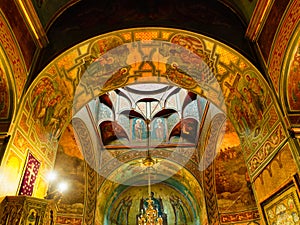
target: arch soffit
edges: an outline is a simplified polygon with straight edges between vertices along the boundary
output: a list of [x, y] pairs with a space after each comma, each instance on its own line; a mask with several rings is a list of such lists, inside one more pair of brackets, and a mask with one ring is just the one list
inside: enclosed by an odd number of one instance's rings
[[[124, 164], [116, 170], [103, 182], [98, 191], [97, 202], [98, 207], [97, 208], [99, 215], [105, 215], [110, 208], [113, 201], [118, 198], [118, 197], [126, 188], [134, 186], [147, 186], [147, 175], [141, 173], [137, 175], [135, 174], [128, 183], [134, 180], [132, 185], [121, 185], [123, 184], [115, 181], [115, 177], [120, 176], [128, 169], [127, 173], [134, 172], [133, 168], [127, 169], [133, 166], [128, 164]], [[187, 199], [193, 207], [194, 210], [199, 213], [201, 210], [205, 210], [203, 203], [203, 190], [199, 182], [188, 170], [173, 162], [171, 162], [167, 165], [173, 167], [173, 169], [178, 171], [175, 175], [170, 178], [163, 181], [164, 184], [169, 185], [186, 196]], [[131, 162], [134, 163], [140, 163], [138, 159]], [[100, 210], [103, 213], [99, 213]], [[122, 173], [119, 172], [122, 171]]]
[[289, 44], [286, 51], [285, 58], [283, 61], [283, 65], [288, 65], [286, 66], [282, 66], [281, 76], [280, 81], [283, 85], [280, 85], [280, 96], [282, 96], [282, 100], [285, 104], [286, 113], [291, 115], [291, 123], [295, 122], [299, 124], [300, 121], [294, 121], [292, 114], [299, 114], [295, 116], [299, 116], [300, 112], [300, 88], [298, 84], [300, 80], [299, 76], [298, 76], [300, 68], [300, 25], [298, 25], [297, 29], [295, 29], [294, 33], [290, 40]]
[[[214, 76], [213, 83], [205, 83], [207, 89], [211, 88], [217, 91], [213, 93], [208, 93], [204, 86], [198, 84], [202, 81], [193, 79], [188, 83], [183, 83], [178, 80], [173, 80], [170, 76], [165, 79], [158, 80], [160, 82], [171, 83], [177, 86], [185, 88], [207, 98], [217, 106], [225, 111], [228, 106], [226, 102], [230, 94], [230, 87], [235, 84], [234, 88], [241, 87], [246, 84], [245, 75], [249, 74], [258, 79], [261, 84], [267, 89], [269, 88], [262, 75], [254, 65], [238, 52], [226, 45], [220, 42], [206, 36], [182, 30], [167, 28], [135, 28], [112, 32], [89, 39], [69, 49], [55, 59], [39, 74], [30, 87], [27, 93], [30, 93], [35, 86], [46, 76], [60, 84], [62, 82], [61, 88], [58, 88], [57, 92], [62, 92], [62, 88], [67, 88], [69, 100], [73, 102], [72, 106], [76, 112], [88, 102], [94, 98], [108, 91], [134, 83], [139, 82], [144, 82], [138, 77], [134, 77], [134, 80], [130, 79], [130, 73], [125, 74], [126, 82], [119, 84], [110, 83], [101, 88], [93, 86], [86, 86], [80, 87], [81, 80], [88, 66], [99, 57], [103, 56], [111, 50], [129, 43], [153, 40], [165, 42], [180, 46], [187, 49], [201, 58], [206, 66], [204, 69], [211, 69], [208, 72], [204, 71], [204, 75], [210, 75]], [[145, 82], [157, 82], [156, 78], [143, 79]], [[112, 81], [108, 79], [117, 74], [110, 74], [106, 81]], [[76, 93], [78, 93], [77, 98], [73, 99]]]
[[[202, 35], [182, 30], [163, 28], [138, 28], [116, 31], [89, 39], [73, 47], [62, 54], [50, 63], [39, 75], [34, 81], [27, 92], [29, 104], [34, 97], [34, 93], [41, 82], [48, 83], [52, 83], [52, 91], [54, 96], [63, 96], [60, 105], [64, 105], [64, 109], [71, 113], [72, 109], [76, 112], [88, 102], [98, 96], [108, 91], [136, 82], [159, 82], [172, 83], [177, 86], [182, 87], [203, 96], [208, 99], [218, 107], [228, 112], [227, 115], [233, 122], [233, 124], [240, 136], [246, 134], [247, 127], [240, 127], [235, 114], [232, 112], [235, 106], [240, 102], [246, 103], [247, 94], [243, 92], [246, 86], [250, 84], [249, 78], [256, 81], [254, 85], [258, 85], [262, 92], [265, 104], [269, 106], [274, 105], [273, 96], [268, 85], [260, 73], [247, 59], [237, 52], [224, 44]], [[157, 40], [173, 44], [182, 48], [186, 49], [194, 55], [201, 58], [205, 65], [205, 71], [208, 75], [212, 75], [213, 83], [206, 82], [203, 86], [196, 77], [192, 78], [186, 73], [182, 73], [176, 68], [170, 73], [165, 76], [148, 76], [144, 77], [134, 76], [130, 74], [133, 64], [128, 65], [128, 68], [118, 68], [105, 79], [106, 82], [104, 88], [97, 86], [90, 86], [82, 83], [83, 78], [94, 61], [107, 56], [110, 50], [117, 49], [122, 46], [137, 42], [146, 43]], [[157, 64], [143, 60], [139, 61], [143, 63], [146, 69], [157, 67]], [[66, 123], [70, 121], [70, 118], [66, 119], [60, 123]], [[165, 69], [168, 63], [161, 64]], [[176, 79], [177, 75], [184, 79]]]

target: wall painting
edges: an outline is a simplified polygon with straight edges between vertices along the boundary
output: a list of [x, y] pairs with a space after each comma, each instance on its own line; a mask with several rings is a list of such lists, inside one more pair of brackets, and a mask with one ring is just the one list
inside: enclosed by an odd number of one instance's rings
[[279, 190], [272, 196], [269, 199], [262, 203], [263, 212], [264, 214], [266, 223], [272, 225], [284, 225], [282, 224], [296, 225], [300, 224], [300, 217], [299, 219], [300, 208], [299, 195], [297, 187], [295, 183], [296, 179], [291, 182], [287, 186]]
[[226, 132], [223, 141], [216, 158], [216, 166], [215, 170], [216, 188], [218, 200], [218, 205], [220, 212], [225, 213], [236, 211], [244, 211], [249, 210], [256, 209], [256, 205], [253, 192], [251, 186], [251, 184], [246, 165], [242, 152], [239, 139], [231, 123], [228, 120], [226, 126]]

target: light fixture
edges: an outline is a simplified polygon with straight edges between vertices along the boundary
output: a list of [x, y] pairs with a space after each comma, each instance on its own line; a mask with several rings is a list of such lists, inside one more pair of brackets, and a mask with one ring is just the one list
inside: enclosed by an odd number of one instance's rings
[[68, 188], [68, 184], [66, 182], [62, 182], [58, 184], [58, 186], [57, 190], [61, 193], [65, 192]]
[[[136, 105], [129, 110], [123, 110], [118, 114], [126, 116], [130, 119], [136, 119], [136, 121], [140, 121], [144, 121], [146, 128], [146, 134], [147, 146], [146, 144], [147, 153], [145, 157], [142, 161], [142, 166], [148, 174], [148, 197], [144, 200], [142, 198], [143, 206], [140, 212], [137, 216], [137, 225], [162, 225], [167, 223], [167, 219], [166, 214], [162, 212], [162, 201], [163, 200], [159, 199], [159, 204], [156, 200], [153, 195], [154, 194], [151, 190], [151, 171], [155, 170], [154, 165], [158, 162], [152, 158], [150, 152], [150, 125], [152, 120], [157, 119], [157, 121], [161, 121], [161, 119], [165, 119], [178, 112], [174, 109], [170, 108], [165, 108], [165, 101], [164, 97], [169, 90], [171, 86], [167, 86], [161, 90], [164, 91], [159, 98], [157, 96], [153, 97], [150, 93], [147, 97], [134, 101]], [[175, 90], [170, 90], [170, 94], [177, 94], [179, 89], [173, 89]], [[163, 135], [160, 134], [158, 140], [158, 141], [165, 142]], [[137, 139], [140, 143], [143, 138], [141, 133], [140, 132]], [[147, 85], [142, 88], [139, 87], [141, 86], [135, 87], [136, 91], [142, 91]], [[139, 132], [141, 128], [139, 122], [139, 126], [133, 127]], [[130, 99], [134, 100], [129, 91], [125, 89], [128, 93]], [[144, 107], [139, 107], [141, 103], [145, 104]], [[156, 108], [160, 106], [162, 107], [160, 109]], [[118, 91], [118, 95], [122, 92]], [[152, 103], [156, 103], [156, 105], [152, 105]], [[158, 112], [154, 113], [157, 109], [158, 109]], [[140, 88], [140, 90], [136, 89]]]
[[68, 188], [68, 184], [65, 182], [59, 182], [56, 187], [53, 191], [51, 191], [51, 187], [56, 180], [57, 182], [57, 173], [54, 171], [52, 171], [47, 174], [47, 178], [49, 182], [48, 190], [46, 195], [44, 198], [49, 200], [53, 200], [57, 205], [61, 200], [63, 192], [65, 192]]
[[55, 181], [57, 177], [57, 173], [54, 171], [52, 171], [48, 173], [47, 176], [48, 181], [51, 182]]
[[145, 213], [142, 208], [140, 215], [138, 217], [138, 225], [163, 225], [163, 219], [162, 217], [158, 215], [158, 209], [155, 208], [151, 193], [151, 178], [150, 173], [153, 168], [153, 165], [157, 162], [151, 157], [149, 148], [150, 144], [150, 120], [146, 120], [147, 130], [147, 153], [146, 157], [142, 162], [145, 167], [146, 167], [146, 171], [148, 172], [148, 199], [146, 199], [147, 205], [147, 206]]

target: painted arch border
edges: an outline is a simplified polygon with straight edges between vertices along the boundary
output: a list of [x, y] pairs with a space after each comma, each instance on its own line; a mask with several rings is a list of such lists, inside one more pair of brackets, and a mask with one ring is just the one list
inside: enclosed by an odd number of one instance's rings
[[[170, 28], [160, 28], [150, 27], [148, 28], [133, 28], [115, 31], [97, 36], [82, 42], [65, 51], [46, 66], [33, 82], [27, 92], [28, 101], [30, 101], [30, 96], [38, 82], [45, 77], [53, 80], [57, 79], [64, 80], [64, 84], [68, 89], [70, 100], [74, 100], [73, 97], [80, 80], [80, 69], [84, 64], [85, 58], [91, 56], [90, 47], [95, 42], [113, 37], [122, 38], [123, 43], [128, 43], [133, 42], [134, 35], [144, 33], [147, 35], [139, 37], [139, 40], [153, 40], [153, 33], [164, 32], [165, 39], [169, 40], [171, 35], [181, 34], [201, 40], [205, 43], [206, 47], [214, 51], [219, 58], [216, 62], [218, 71], [214, 75], [218, 81], [223, 93], [225, 100], [228, 100], [229, 88], [225, 86], [225, 82], [233, 84], [237, 76], [239, 76], [241, 80], [237, 85], [245, 85], [246, 80], [245, 77], [247, 73], [251, 73], [264, 87], [269, 99], [267, 112], [269, 112], [271, 108], [274, 108], [276, 116], [277, 122], [283, 121], [279, 110], [278, 104], [270, 87], [258, 69], [246, 58], [238, 52], [225, 44], [203, 35], [188, 31]], [[262, 139], [256, 149], [249, 145], [252, 137], [247, 137], [242, 135], [245, 143], [241, 147], [249, 150], [244, 153], [249, 163], [255, 156], [260, 154], [259, 151], [262, 147], [266, 139]], [[271, 157], [271, 154], [264, 155], [264, 158], [259, 161], [260, 162], [255, 161], [255, 168], [253, 168], [252, 173], [257, 172], [262, 169], [263, 163]], [[92, 93], [84, 92], [88, 100], [92, 100], [95, 96], [99, 96], [102, 92], [97, 90]], [[236, 123], [233, 116], [228, 118], [230, 118], [236, 130], [237, 130]], [[85, 103], [78, 104], [77, 109], [83, 107]], [[66, 120], [62, 133], [67, 126], [65, 125], [71, 120]], [[225, 102], [226, 107], [230, 106], [230, 102]], [[72, 102], [69, 102], [68, 107], [72, 108]], [[275, 150], [281, 143], [276, 143]], [[225, 67], [229, 67], [227, 72]], [[27, 104], [23, 102], [23, 107]], [[238, 131], [239, 137], [241, 134]], [[195, 91], [198, 94], [203, 95]]]
[[[300, 22], [299, 22], [292, 35], [290, 39], [285, 53], [285, 57], [283, 61], [283, 65], [287, 65], [281, 67], [282, 69], [281, 73], [280, 82], [283, 85], [280, 85], [280, 95], [285, 105], [284, 109], [286, 109], [286, 113], [291, 114], [300, 114], [300, 108], [298, 109], [292, 108], [290, 104], [289, 99], [291, 97], [289, 92], [291, 87], [288, 85], [290, 84], [289, 79], [291, 75], [292, 64], [297, 51], [299, 52], [298, 48], [300, 47]], [[300, 69], [300, 64], [299, 67]]]

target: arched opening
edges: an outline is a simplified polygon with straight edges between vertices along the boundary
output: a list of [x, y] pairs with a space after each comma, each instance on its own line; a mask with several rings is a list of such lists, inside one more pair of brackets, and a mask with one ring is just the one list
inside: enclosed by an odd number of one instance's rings
[[[32, 123], [37, 129], [32, 131], [31, 136], [39, 140], [39, 144], [56, 152], [57, 143], [70, 121], [74, 124], [77, 119], [83, 132], [77, 132], [83, 153], [87, 162], [87, 173], [91, 172], [86, 180], [87, 186], [86, 203], [96, 207], [97, 191], [97, 186], [92, 186], [97, 173], [91, 171], [99, 166], [99, 152], [97, 138], [89, 133], [85, 121], [81, 117], [81, 110], [89, 111], [90, 115], [96, 112], [90, 112], [86, 104], [102, 96], [108, 92], [138, 83], [157, 83], [179, 87], [202, 97], [211, 102], [210, 121], [206, 126], [204, 131], [205, 135], [200, 139], [202, 144], [198, 151], [199, 160], [193, 168], [198, 171], [203, 171], [204, 177], [214, 176], [213, 160], [216, 156], [216, 147], [219, 140], [217, 134], [222, 133], [221, 129], [226, 117], [230, 120], [241, 141], [241, 148], [246, 159], [250, 180], [260, 170], [260, 165], [252, 154], [252, 146], [249, 146], [250, 140], [264, 134], [259, 125], [271, 119], [264, 116], [265, 112], [270, 111], [277, 115], [274, 106], [273, 96], [269, 94], [269, 89], [260, 73], [248, 60], [234, 50], [223, 44], [201, 35], [181, 30], [158, 28], [141, 28], [118, 31], [88, 40], [70, 49], [50, 63], [33, 83], [27, 94], [28, 98], [24, 105], [28, 113], [28, 117], [21, 117], [19, 124]], [[201, 180], [207, 184], [203, 188], [206, 204], [212, 205], [207, 213], [209, 222], [218, 219], [218, 202], [215, 194], [209, 200], [208, 193], [210, 188], [215, 188], [215, 182], [209, 182], [211, 180]], [[84, 211], [83, 220], [88, 221], [95, 221], [95, 214], [92, 206], [90, 211]], [[252, 90], [259, 90], [259, 93], [250, 93], [243, 87], [252, 84]], [[41, 91], [46, 84], [52, 90], [46, 94]], [[105, 178], [99, 178], [99, 183], [103, 182]], [[97, 122], [93, 132], [98, 129]], [[242, 108], [246, 104], [251, 104], [246, 108]], [[247, 102], [251, 97], [254, 102]], [[276, 129], [281, 130], [280, 124]], [[250, 120], [251, 115], [255, 117]]]

